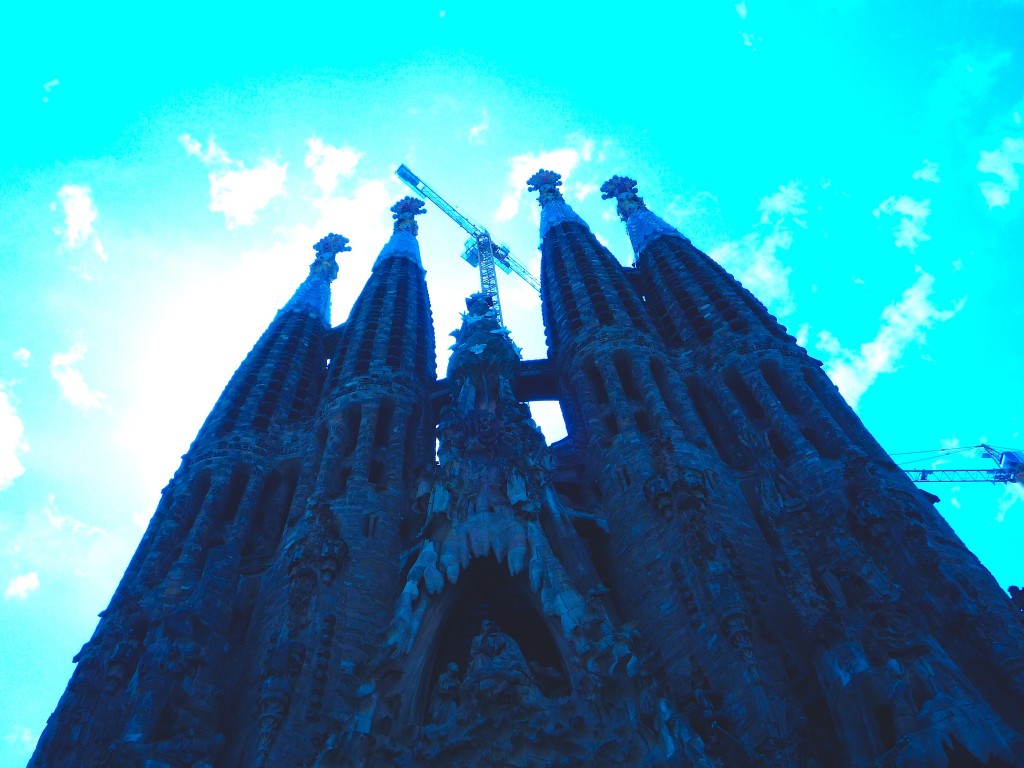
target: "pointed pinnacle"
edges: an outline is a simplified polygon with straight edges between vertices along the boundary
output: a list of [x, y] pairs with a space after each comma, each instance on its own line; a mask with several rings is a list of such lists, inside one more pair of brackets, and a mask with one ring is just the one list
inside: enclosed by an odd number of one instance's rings
[[330, 233], [319, 241], [313, 247], [318, 255], [325, 254], [336, 254], [352, 250], [348, 245], [350, 239], [338, 234]]
[[540, 193], [538, 199], [542, 206], [546, 203], [555, 200], [563, 200], [562, 196], [557, 188], [562, 185], [561, 176], [557, 172], [541, 169], [527, 180], [528, 187], [528, 191], [536, 191]]
[[628, 177], [622, 176], [614, 176], [601, 186], [602, 199], [617, 198], [617, 210], [621, 220], [625, 221], [635, 212], [647, 208], [643, 200], [638, 194], [636, 181]]
[[426, 213], [425, 203], [419, 198], [408, 196], [400, 200], [391, 207], [395, 221], [394, 232], [405, 231], [409, 232], [414, 236], [418, 234], [418, 226], [415, 221], [415, 216]]

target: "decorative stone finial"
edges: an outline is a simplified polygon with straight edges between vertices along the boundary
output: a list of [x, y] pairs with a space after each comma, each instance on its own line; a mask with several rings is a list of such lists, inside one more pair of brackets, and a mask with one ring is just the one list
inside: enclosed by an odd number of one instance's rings
[[349, 240], [341, 235], [330, 233], [319, 241], [313, 246], [316, 253], [316, 259], [310, 266], [310, 275], [325, 276], [328, 281], [336, 279], [338, 272], [338, 266], [335, 260], [336, 254], [352, 250], [348, 245]]
[[601, 186], [602, 199], [617, 198], [617, 211], [622, 221], [627, 221], [632, 214], [641, 210], [646, 210], [646, 206], [642, 198], [638, 195], [636, 181], [628, 177], [615, 175]]
[[427, 211], [423, 200], [409, 196], [398, 201], [391, 209], [395, 221], [394, 232], [408, 232], [414, 236], [418, 234], [418, 226], [415, 220], [415, 216], [423, 214]]
[[352, 250], [348, 245], [350, 239], [338, 234], [330, 233], [319, 241], [313, 246], [318, 256], [327, 255], [333, 255]]
[[542, 206], [551, 201], [562, 201], [563, 197], [557, 188], [562, 185], [561, 179], [561, 175], [553, 171], [542, 169], [528, 179], [528, 191], [535, 191], [539, 192], [538, 200]]

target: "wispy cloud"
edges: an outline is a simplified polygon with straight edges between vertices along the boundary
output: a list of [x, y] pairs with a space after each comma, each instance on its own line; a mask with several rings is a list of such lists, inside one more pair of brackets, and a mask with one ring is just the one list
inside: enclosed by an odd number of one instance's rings
[[51, 358], [49, 369], [52, 377], [59, 385], [63, 397], [73, 405], [85, 409], [94, 409], [102, 407], [106, 396], [101, 392], [91, 389], [86, 382], [82, 373], [76, 367], [84, 358], [87, 352], [87, 346], [82, 342], [76, 342], [68, 352], [62, 353], [55, 353]]
[[573, 195], [577, 200], [582, 201], [595, 192], [599, 191], [598, 185], [594, 184], [585, 184], [577, 181], [574, 185], [574, 190]]
[[1004, 522], [1010, 510], [1017, 505], [1024, 502], [1024, 488], [1018, 483], [1010, 483], [1005, 485], [1003, 492], [997, 502], [998, 509], [995, 519], [998, 522]]
[[[66, 250], [75, 250], [90, 244], [97, 256], [104, 261], [108, 258], [105, 249], [93, 226], [98, 217], [98, 213], [92, 197], [92, 191], [88, 186], [70, 185], [61, 186], [57, 193], [58, 199], [64, 213], [64, 228], [55, 228], [54, 233], [61, 237], [63, 246]], [[52, 203], [50, 208], [55, 211], [58, 204]]]
[[471, 127], [469, 131], [468, 138], [469, 143], [474, 144], [484, 144], [483, 134], [490, 128], [489, 117], [487, 110], [482, 110], [482, 118], [481, 122]]
[[509, 221], [518, 214], [522, 197], [526, 191], [527, 181], [538, 169], [544, 168], [556, 171], [562, 175], [563, 183], [567, 182], [568, 178], [578, 165], [592, 154], [594, 143], [588, 140], [583, 140], [581, 149], [571, 148], [563, 148], [537, 154], [527, 153], [513, 157], [510, 161], [511, 169], [508, 176], [508, 189], [504, 195], [498, 209], [493, 216], [499, 221]]
[[37, 573], [33, 571], [28, 573], [16, 576], [11, 579], [8, 584], [4, 596], [6, 601], [14, 598], [25, 600], [31, 592], [37, 589], [40, 585], [40, 581]]
[[923, 230], [930, 212], [930, 199], [918, 200], [904, 195], [899, 197], [892, 196], [885, 200], [873, 211], [874, 217], [879, 218], [883, 215], [900, 215], [900, 221], [893, 229], [896, 247], [907, 248], [912, 254], [920, 243], [932, 239]]
[[232, 160], [229, 155], [210, 138], [205, 149], [201, 143], [186, 133], [178, 138], [188, 154], [197, 158], [210, 170], [209, 176], [211, 201], [209, 207], [211, 211], [224, 213], [228, 229], [255, 224], [258, 219], [258, 212], [267, 207], [274, 198], [284, 195], [287, 164], [279, 164], [268, 158], [261, 158], [257, 167], [249, 169], [240, 161]]
[[338, 185], [339, 177], [350, 178], [353, 174], [363, 154], [348, 146], [337, 147], [324, 143], [319, 137], [313, 137], [307, 140], [308, 151], [305, 157], [305, 165], [312, 170], [315, 184], [325, 196], [333, 193]]
[[745, 20], [748, 15], [748, 11], [747, 6], [745, 0], [735, 5], [735, 9], [737, 14], [739, 18]]
[[758, 209], [761, 214], [758, 228], [738, 241], [728, 242], [712, 249], [708, 254], [734, 275], [778, 316], [791, 314], [795, 306], [789, 282], [791, 268], [783, 264], [779, 252], [790, 248], [793, 242], [792, 225], [805, 226], [800, 216], [804, 214], [805, 191], [801, 181], [794, 180], [760, 201]]
[[71, 516], [60, 514], [56, 504], [56, 496], [51, 494], [43, 510], [51, 526], [59, 532], [66, 532], [74, 535], [95, 536], [104, 533], [103, 529], [83, 522]]
[[940, 183], [939, 173], [938, 175], [939, 168], [938, 163], [925, 159], [923, 162], [923, 167], [915, 171], [912, 175], [912, 179], [932, 183]]
[[24, 425], [15, 408], [12, 396], [5, 388], [11, 386], [0, 380], [0, 491], [10, 487], [16, 479], [24, 473], [25, 469], [20, 460], [20, 455], [28, 450], [28, 446], [24, 439]]
[[21, 365], [21, 367], [28, 367], [31, 355], [31, 353], [28, 349], [23, 347], [15, 351], [12, 355], [13, 359]]
[[982, 181], [978, 186], [989, 208], [1004, 207], [1009, 204], [1011, 194], [1020, 189], [1020, 178], [1016, 166], [1024, 164], [1024, 137], [1005, 137], [998, 148], [992, 151], [981, 151], [977, 169], [983, 173], [994, 174], [999, 177], [1000, 181]]
[[949, 309], [940, 310], [931, 301], [935, 277], [918, 269], [919, 276], [913, 285], [905, 290], [900, 300], [886, 307], [882, 313], [882, 322], [874, 339], [853, 350], [844, 348], [836, 337], [827, 331], [819, 332], [817, 348], [829, 355], [824, 368], [852, 407], [856, 408], [861, 398], [881, 374], [894, 372], [910, 344], [925, 345], [926, 331], [937, 323], [951, 320], [964, 305], [963, 299]]
[[5, 735], [3, 739], [5, 743], [13, 745], [17, 744], [24, 748], [30, 748], [36, 744], [36, 738], [28, 727], [20, 726], [16, 726]]
[[45, 104], [49, 102], [49, 95], [53, 89], [57, 87], [60, 83], [58, 79], [55, 78], [43, 84], [43, 87], [46, 95], [42, 96], [42, 100]]

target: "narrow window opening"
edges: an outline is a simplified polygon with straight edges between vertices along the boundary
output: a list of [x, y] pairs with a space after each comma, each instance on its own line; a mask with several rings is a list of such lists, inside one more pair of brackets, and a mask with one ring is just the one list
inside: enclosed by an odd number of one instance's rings
[[732, 367], [726, 369], [723, 375], [723, 381], [736, 398], [744, 412], [749, 418], [763, 422], [765, 418], [765, 413], [760, 404], [748, 387], [736, 368]]
[[643, 402], [641, 393], [633, 374], [631, 362], [626, 352], [622, 350], [616, 350], [612, 356], [612, 360], [627, 399], [633, 402]]
[[600, 405], [607, 405], [610, 401], [603, 379], [595, 364], [593, 359], [589, 358], [583, 365], [583, 370], [590, 383], [592, 391]]

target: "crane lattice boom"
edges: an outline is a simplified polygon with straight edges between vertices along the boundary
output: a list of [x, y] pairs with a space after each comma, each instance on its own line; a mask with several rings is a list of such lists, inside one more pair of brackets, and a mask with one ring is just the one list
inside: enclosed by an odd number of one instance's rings
[[487, 230], [463, 214], [411, 171], [406, 165], [402, 164], [396, 171], [396, 175], [418, 194], [432, 202], [464, 229], [471, 237], [462, 256], [469, 263], [480, 270], [481, 292], [490, 297], [499, 324], [503, 324], [495, 267], [499, 268], [507, 274], [514, 273], [539, 292], [540, 283], [525, 266], [512, 257], [507, 247], [494, 242]]
[[981, 482], [1004, 483], [1024, 483], [1024, 452], [1013, 450], [1000, 450], [985, 444], [965, 448], [947, 449], [935, 453], [940, 454], [961, 453], [978, 449], [998, 464], [998, 468], [986, 469], [942, 469], [928, 468], [922, 469], [901, 467], [914, 482]]

